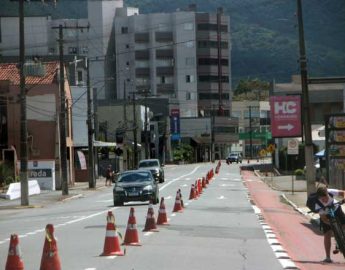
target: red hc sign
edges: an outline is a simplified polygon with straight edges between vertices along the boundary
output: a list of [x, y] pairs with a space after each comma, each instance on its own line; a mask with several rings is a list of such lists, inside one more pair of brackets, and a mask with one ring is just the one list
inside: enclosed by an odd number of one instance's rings
[[271, 116], [271, 125], [272, 137], [298, 137], [302, 135], [301, 120], [301, 100], [300, 96], [275, 96], [270, 98]]

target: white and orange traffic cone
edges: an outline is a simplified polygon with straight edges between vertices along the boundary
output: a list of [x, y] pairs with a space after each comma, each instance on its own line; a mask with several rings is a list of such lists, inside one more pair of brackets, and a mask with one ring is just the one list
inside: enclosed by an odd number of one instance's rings
[[136, 219], [134, 213], [134, 209], [135, 208], [131, 207], [126, 231], [123, 244], [126, 245], [137, 246], [141, 246], [139, 239], [138, 233], [136, 225]]
[[196, 179], [195, 183], [194, 187], [195, 185], [195, 199], [196, 199], [200, 196], [198, 188], [198, 182]]
[[115, 217], [111, 211], [108, 211], [107, 220], [106, 233], [104, 245], [103, 252], [100, 256], [112, 256], [116, 255], [119, 256], [123, 256], [124, 254], [120, 247], [119, 235], [116, 229], [115, 221]]
[[162, 197], [161, 200], [160, 207], [158, 212], [157, 225], [169, 225], [168, 221], [167, 216], [164, 200], [164, 197]]
[[202, 177], [202, 182], [201, 180], [202, 188], [206, 188], [207, 187], [205, 177]]
[[178, 192], [180, 196], [181, 207], [184, 208], [185, 208], [183, 200], [182, 195], [181, 189], [178, 189]]
[[189, 199], [190, 200], [196, 199], [196, 194], [194, 184], [192, 184], [191, 187]]
[[154, 213], [153, 207], [151, 202], [150, 201], [146, 218], [145, 226], [143, 230], [143, 232], [149, 232], [147, 231], [154, 232], [158, 232], [159, 230], [157, 228]]
[[41, 261], [40, 270], [61, 270], [61, 264], [60, 259], [58, 254], [58, 250], [56, 240], [54, 237], [54, 226], [51, 224], [47, 224], [45, 230], [46, 234], [45, 239], [42, 256]]
[[200, 178], [198, 178], [197, 182], [198, 192], [201, 196], [202, 193], [202, 187]]
[[24, 264], [21, 257], [21, 252], [19, 244], [19, 239], [18, 235], [14, 234], [12, 234], [10, 238], [10, 241], [8, 255], [6, 263], [5, 270], [23, 270], [24, 268]]
[[177, 191], [176, 195], [175, 204], [173, 210], [173, 212], [183, 212], [183, 209], [181, 203], [179, 191]]

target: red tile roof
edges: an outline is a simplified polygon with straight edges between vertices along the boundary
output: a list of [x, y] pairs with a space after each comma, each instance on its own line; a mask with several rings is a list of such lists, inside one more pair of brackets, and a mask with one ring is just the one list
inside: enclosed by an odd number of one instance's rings
[[[26, 79], [26, 84], [29, 85], [46, 85], [53, 84], [59, 67], [59, 63], [57, 62], [50, 62], [46, 63], [43, 63], [43, 64], [45, 68], [45, 76], [42, 77], [38, 76], [27, 76]], [[12, 85], [19, 85], [20, 83], [19, 69], [17, 68], [17, 64], [13, 63], [9, 63], [11, 64], [0, 64], [0, 81], [3, 80], [9, 80]]]

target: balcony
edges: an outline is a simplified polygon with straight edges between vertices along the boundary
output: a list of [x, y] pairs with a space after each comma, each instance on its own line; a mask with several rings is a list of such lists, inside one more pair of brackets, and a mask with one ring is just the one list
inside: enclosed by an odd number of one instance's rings
[[[216, 48], [198, 48], [197, 50], [197, 54], [198, 56], [211, 57], [218, 57], [218, 49]], [[222, 49], [221, 52], [223, 58], [228, 58], [229, 56], [229, 50], [227, 49]]]
[[146, 78], [146, 76], [149, 77], [150, 73], [150, 68], [137, 68], [135, 69], [136, 75], [136, 76], [141, 77], [145, 76]]
[[149, 33], [135, 33], [135, 43], [149, 43]]
[[[199, 40], [217, 40], [217, 37], [214, 32], [210, 31], [197, 31], [196, 34], [196, 39]], [[228, 41], [229, 39], [229, 34], [224, 32], [222, 32], [221, 35], [221, 40], [224, 41]]]
[[173, 49], [157, 49], [156, 52], [156, 58], [158, 59], [173, 58], [174, 54]]
[[[218, 74], [218, 66], [212, 65], [201, 65], [197, 67], [198, 73], [199, 74]], [[229, 74], [229, 70], [228, 66], [222, 66], [222, 73], [223, 75], [227, 75]]]
[[157, 92], [158, 94], [162, 94], [165, 95], [163, 94], [169, 95], [174, 94], [174, 84], [157, 84]]
[[148, 60], [150, 57], [148, 48], [147, 50], [136, 50], [135, 53], [135, 60]]
[[174, 67], [156, 67], [156, 72], [157, 76], [173, 76], [174, 74]]
[[[216, 82], [198, 82], [198, 91], [203, 92], [208, 92], [214, 90], [214, 91], [218, 91], [218, 83]], [[222, 89], [230, 89], [229, 84], [230, 83], [222, 83]]]
[[155, 38], [156, 42], [160, 42], [164, 43], [169, 42], [173, 42], [173, 33], [171, 32], [155, 32]]

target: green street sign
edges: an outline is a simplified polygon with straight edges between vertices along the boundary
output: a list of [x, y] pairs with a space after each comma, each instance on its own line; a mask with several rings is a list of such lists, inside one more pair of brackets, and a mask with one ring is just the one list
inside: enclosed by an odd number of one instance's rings
[[[271, 132], [254, 132], [253, 130], [252, 135], [252, 139], [256, 139], [267, 140], [272, 138], [272, 136]], [[239, 139], [242, 140], [249, 140], [250, 138], [250, 132], [245, 132], [243, 133], [239, 133]]]

